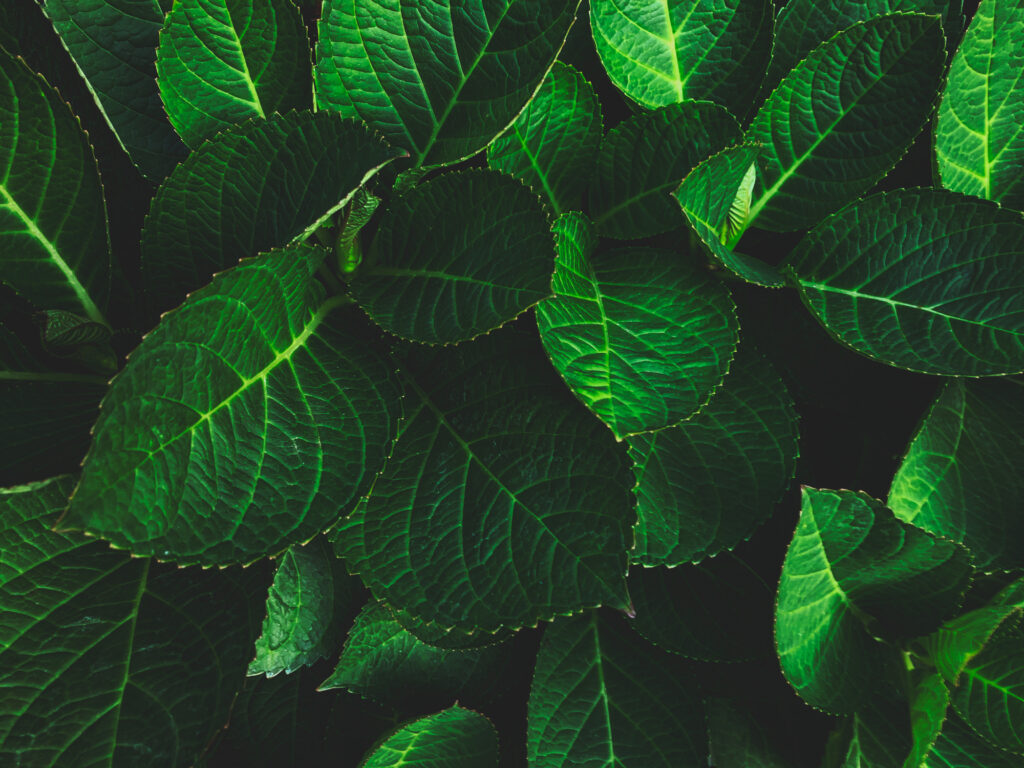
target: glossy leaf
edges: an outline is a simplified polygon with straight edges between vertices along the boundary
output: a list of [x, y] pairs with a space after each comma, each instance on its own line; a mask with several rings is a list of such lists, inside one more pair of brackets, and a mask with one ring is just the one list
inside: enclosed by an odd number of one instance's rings
[[854, 25], [816, 49], [790, 72], [757, 113], [745, 135], [746, 143], [763, 143], [763, 186], [752, 205], [749, 218], [758, 227], [774, 231], [804, 229], [856, 199], [881, 179], [903, 155], [928, 119], [943, 73], [945, 56], [942, 29], [938, 17], [915, 14], [893, 14]]
[[143, 278], [151, 309], [159, 312], [177, 305], [189, 291], [207, 284], [212, 275], [258, 253], [305, 237], [349, 201], [359, 187], [399, 154], [364, 128], [330, 113], [292, 112], [230, 128], [194, 152], [160, 187], [152, 203], [142, 236]]
[[774, 10], [769, 0], [591, 0], [591, 24], [597, 51], [612, 82], [629, 98], [645, 107], [653, 108], [688, 100], [716, 101], [738, 116], [748, 112], [771, 54]]
[[466, 0], [326, 0], [319, 25], [316, 73], [316, 95], [319, 106], [365, 122], [397, 146], [409, 151], [415, 166], [445, 164], [465, 159], [482, 150], [512, 123], [540, 85], [562, 45], [574, 20], [579, 0], [508, 0], [498, 3], [483, 3]]
[[910, 444], [890, 490], [887, 504], [899, 518], [933, 533], [961, 542], [971, 550], [977, 569], [1024, 567], [1024, 522], [1020, 514], [1020, 501], [1024, 496], [1024, 478], [1019, 470], [1024, 460], [1024, 446], [1019, 439], [1024, 430], [1024, 385], [1012, 378], [976, 381], [957, 379], [946, 384]]
[[982, 0], [954, 57], [939, 108], [935, 139], [936, 154], [942, 185], [948, 189], [996, 201], [1009, 208], [1024, 210], [1024, 6], [1017, 0]]
[[700, 560], [736, 546], [768, 518], [793, 476], [797, 453], [798, 420], [790, 396], [775, 371], [751, 346], [741, 344], [728, 376], [701, 413], [671, 428], [629, 438], [638, 503], [638, 518], [632, 561], [649, 566], [664, 565], [673, 566]]
[[723, 108], [708, 102], [686, 102], [639, 114], [619, 124], [605, 136], [597, 160], [596, 170], [589, 189], [590, 210], [600, 235], [619, 239], [636, 239], [666, 232], [684, 225], [686, 220], [669, 194], [694, 167], [724, 146], [736, 143], [740, 137], [738, 123]]
[[265, 118], [274, 113], [311, 107], [311, 68], [309, 44], [301, 14], [291, 0], [178, 0], [166, 18], [161, 33], [156, 62], [157, 77], [161, 98], [171, 123], [187, 145], [194, 148], [221, 130], [251, 118]]
[[628, 609], [625, 578], [632, 520], [627, 464], [611, 435], [570, 394], [547, 363], [535, 338], [512, 328], [451, 349], [410, 348], [401, 355], [401, 367], [406, 376], [405, 423], [386, 468], [373, 487], [367, 503], [342, 525], [349, 570], [360, 575], [376, 596], [422, 620], [458, 628], [491, 631], [517, 628], [600, 604]]
[[836, 339], [859, 352], [893, 366], [931, 374], [977, 376], [1024, 371], [1024, 271], [1020, 254], [1024, 253], [1024, 221], [1019, 214], [1000, 209], [994, 204], [942, 190], [916, 189], [879, 194], [854, 204], [819, 224], [792, 252], [786, 264], [796, 277], [804, 303]]
[[432, 768], [439, 765], [448, 768], [493, 768], [498, 762], [498, 738], [494, 727], [486, 717], [476, 712], [457, 706], [453, 707], [404, 725], [389, 737], [366, 758], [359, 768]]
[[921, 768], [1019, 768], [1020, 762], [1019, 756], [992, 746], [976, 734], [957, 716], [951, 712], [932, 750]]
[[801, 517], [784, 561], [776, 609], [776, 645], [782, 670], [790, 684], [807, 702], [826, 711], [851, 713], [862, 707], [885, 678], [885, 670], [897, 662], [897, 650], [873, 637], [905, 638], [926, 633], [957, 608], [971, 576], [971, 564], [966, 550], [950, 541], [936, 538], [896, 519], [878, 500], [848, 491], [825, 491], [804, 487]]
[[103, 192], [92, 148], [79, 123], [55, 90], [23, 63], [0, 49], [0, 259], [1, 279], [40, 309], [60, 309], [78, 313], [96, 323], [107, 324], [104, 314], [109, 296], [111, 261]]
[[958, 684], [952, 695], [953, 706], [970, 727], [994, 746], [1019, 754], [1024, 754], [1024, 629], [1016, 627], [1000, 633], [986, 644], [983, 650], [968, 662], [961, 673]]
[[217, 276], [210, 285], [192, 294], [183, 306], [168, 314], [135, 352], [106, 395], [80, 481], [62, 526], [83, 528], [137, 554], [155, 555], [182, 563], [220, 564], [253, 561], [313, 537], [351, 508], [366, 491], [390, 450], [400, 410], [400, 393], [392, 366], [357, 332], [361, 326], [353, 309], [339, 310], [340, 298], [327, 299], [313, 276], [325, 253], [309, 246], [298, 245], [261, 255]]
[[626, 627], [624, 618], [594, 612], [578, 617], [557, 620], [545, 630], [531, 688], [527, 714], [527, 749], [530, 768], [565, 768], [588, 765], [620, 766], [624, 768], [675, 768], [705, 764], [707, 751], [704, 715], [694, 684], [675, 659], [654, 649]]
[[753, 717], [730, 700], [719, 698], [709, 698], [707, 703], [710, 756], [710, 764], [716, 768], [789, 768], [789, 764], [778, 755], [764, 730]]
[[491, 144], [487, 152], [487, 162], [491, 168], [511, 174], [525, 182], [538, 194], [543, 196], [556, 215], [579, 208], [581, 195], [586, 188], [594, 168], [594, 162], [603, 136], [601, 106], [591, 84], [573, 67], [556, 62], [536, 94], [509, 129]]
[[492, 171], [470, 171], [444, 175], [419, 185], [395, 201], [383, 217], [371, 249], [351, 285], [353, 296], [372, 319], [386, 330], [405, 339], [430, 343], [444, 343], [466, 340], [498, 328], [550, 294], [555, 248], [547, 215], [539, 199], [518, 180]]

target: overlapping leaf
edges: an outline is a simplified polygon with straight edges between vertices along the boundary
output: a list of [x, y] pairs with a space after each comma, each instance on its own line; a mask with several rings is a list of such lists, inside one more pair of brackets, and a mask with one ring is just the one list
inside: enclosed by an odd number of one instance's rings
[[998, 747], [1018, 754], [1024, 754], [1024, 629], [1010, 626], [988, 642], [982, 651], [971, 659], [962, 670], [958, 685], [952, 694], [953, 705], [960, 716], [983, 738]]
[[319, 25], [316, 74], [316, 95], [319, 106], [364, 121], [384, 134], [393, 144], [409, 151], [416, 166], [443, 164], [465, 159], [484, 148], [512, 122], [534, 94], [557, 55], [574, 19], [579, 0], [508, 0], [497, 3], [483, 3], [466, 0], [326, 0]]
[[354, 308], [339, 310], [340, 298], [326, 299], [313, 275], [325, 254], [317, 248], [299, 245], [266, 253], [222, 274], [165, 317], [136, 350], [106, 396], [81, 479], [62, 525], [86, 529], [138, 554], [155, 555], [185, 563], [219, 564], [250, 561], [276, 554], [328, 527], [365, 493], [390, 450], [400, 409], [400, 393], [393, 369], [368, 340]]
[[494, 727], [485, 716], [458, 706], [453, 707], [402, 726], [370, 754], [360, 768], [432, 768], [439, 765], [448, 768], [494, 768], [498, 761], [498, 738]]
[[950, 691], [941, 675], [933, 671], [925, 671], [915, 676], [910, 693], [910, 715], [911, 747], [910, 752], [904, 761], [902, 768], [921, 768], [944, 727], [950, 702]]
[[792, 252], [786, 264], [795, 275], [803, 300], [818, 319], [839, 341], [868, 356], [894, 366], [932, 374], [979, 376], [1024, 371], [1024, 219], [1015, 212], [1000, 209], [995, 204], [943, 190], [915, 189], [879, 194], [858, 202], [822, 222]]
[[942, 731], [921, 768], [1019, 768], [1020, 760], [1018, 756], [991, 745], [972, 731], [961, 719], [951, 712], [943, 727]]

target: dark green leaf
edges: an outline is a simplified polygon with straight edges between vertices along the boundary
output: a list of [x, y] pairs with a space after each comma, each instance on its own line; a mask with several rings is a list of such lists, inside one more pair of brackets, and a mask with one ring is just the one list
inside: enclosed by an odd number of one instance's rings
[[245, 261], [190, 296], [184, 305], [168, 314], [132, 355], [106, 396], [82, 477], [62, 525], [83, 528], [137, 554], [154, 555], [184, 563], [220, 564], [251, 561], [274, 554], [327, 528], [365, 493], [389, 451], [400, 409], [400, 391], [392, 368], [367, 341], [355, 308], [337, 309], [344, 299], [326, 299], [313, 275], [325, 255], [321, 250], [298, 244]]
[[707, 708], [711, 766], [715, 768], [789, 768], [789, 764], [778, 755], [760, 724], [750, 715], [730, 700], [721, 698], [709, 698], [706, 703]]
[[998, 205], [943, 190], [915, 189], [879, 194], [859, 202], [825, 220], [800, 242], [788, 259], [806, 305], [840, 342], [870, 357], [901, 368], [933, 374], [976, 376], [1024, 371], [1024, 219], [1015, 212], [999, 209]]
[[[842, 768], [901, 768], [912, 748], [911, 728], [909, 711], [905, 701], [890, 693], [885, 697], [877, 696], [849, 719], [847, 727], [850, 737], [840, 764]], [[877, 675], [882, 670], [875, 670]]]
[[992, 746], [978, 736], [958, 717], [951, 712], [931, 752], [920, 768], [1020, 768], [1020, 757]]
[[267, 118], [271, 113], [311, 107], [311, 68], [309, 44], [301, 14], [291, 0], [178, 0], [164, 22], [156, 60], [156, 69], [161, 98], [171, 123], [188, 146], [195, 148], [222, 129], [251, 118]]
[[446, 174], [415, 187], [389, 206], [364, 264], [351, 284], [353, 295], [370, 317], [388, 331], [403, 338], [430, 343], [460, 342], [495, 329], [551, 294], [551, 277], [556, 252], [547, 215], [539, 199], [516, 179], [490, 170]]
[[950, 692], [941, 675], [935, 672], [924, 672], [914, 681], [910, 696], [910, 719], [912, 746], [909, 754], [904, 761], [902, 768], [919, 768], [925, 761], [944, 726], [946, 715], [950, 702]]
[[966, 723], [987, 741], [1000, 748], [1024, 755], [1024, 629], [1015, 627], [1002, 630], [975, 656], [966, 665], [960, 675], [959, 682], [952, 695], [953, 706]]
[[485, 716], [458, 706], [453, 707], [404, 725], [388, 738], [367, 757], [361, 768], [433, 768], [440, 765], [446, 768], [493, 768], [498, 762], [498, 738], [494, 727]]
[[421, 620], [404, 611], [389, 606], [390, 611], [405, 630], [427, 645], [450, 650], [466, 650], [491, 646], [503, 643], [515, 633], [505, 630], [491, 633], [443, 626]]

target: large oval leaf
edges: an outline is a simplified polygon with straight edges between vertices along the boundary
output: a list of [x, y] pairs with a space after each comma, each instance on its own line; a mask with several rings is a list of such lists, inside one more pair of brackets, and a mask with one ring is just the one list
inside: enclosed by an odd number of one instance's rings
[[771, 53], [774, 11], [771, 0], [591, 0], [591, 25], [597, 51], [612, 82], [631, 99], [646, 107], [659, 107], [685, 100], [709, 100], [721, 104], [738, 116], [748, 113]]
[[476, 0], [326, 0], [319, 26], [316, 75], [318, 105], [367, 122], [396, 145], [410, 151], [415, 166], [450, 163], [467, 158], [488, 146], [516, 117], [538, 88], [565, 40], [581, 0], [505, 0], [483, 3]]
[[354, 309], [338, 311], [342, 298], [324, 299], [322, 288], [313, 276], [325, 253], [303, 244], [262, 255], [222, 274], [165, 317], [135, 352], [105, 397], [92, 446], [63, 525], [83, 528], [133, 552], [188, 563], [219, 564], [251, 561], [276, 553], [327, 528], [362, 496], [390, 450], [400, 409], [400, 394], [394, 372], [367, 339]]
[[26, 65], [0, 49], [0, 259], [1, 279], [40, 309], [61, 309], [81, 314], [94, 322], [105, 324], [104, 312], [109, 294], [111, 268], [105, 204], [97, 166], [89, 141], [70, 109], [39, 75], [32, 73]]
[[405, 407], [407, 419], [385, 470], [374, 484], [368, 499], [345, 524], [341, 534], [349, 568], [360, 575], [376, 596], [418, 618], [464, 629], [517, 628], [601, 604], [628, 609], [625, 581], [632, 515], [626, 460], [610, 433], [575, 400], [549, 366], [537, 341], [529, 335], [510, 329], [449, 349], [410, 348], [401, 357], [401, 369], [407, 374]]
[[1017, 0], [982, 0], [952, 63], [939, 110], [935, 138], [938, 167], [943, 186], [956, 191], [993, 200], [1011, 208], [1024, 210], [1024, 6]]
[[496, 731], [488, 719], [480, 714], [458, 706], [453, 707], [405, 725], [400, 728], [371, 753], [362, 764], [360, 768], [397, 768], [404, 765], [413, 768], [430, 768], [435, 765], [450, 768], [494, 768], [498, 761], [498, 740]]
[[559, 253], [553, 284], [555, 295], [537, 306], [537, 320], [544, 346], [553, 364], [579, 399], [608, 425], [617, 438], [669, 426], [689, 417], [705, 404], [727, 373], [738, 339], [738, 322], [729, 290], [680, 254], [648, 248], [617, 249], [593, 254], [594, 236], [583, 214], [564, 215], [556, 225]]
[[267, 118], [271, 113], [311, 107], [311, 68], [309, 44], [301, 13], [290, 0], [178, 0], [167, 16], [161, 33], [156, 62], [157, 77], [162, 101], [172, 125], [188, 146], [196, 147], [222, 129], [250, 118]]
[[958, 685], [952, 693], [953, 706], [966, 723], [992, 745], [1024, 756], [1024, 629], [1015, 626], [1007, 631], [1001, 630], [985, 647], [982, 651], [968, 662], [961, 673]]
[[385, 214], [368, 256], [351, 284], [352, 294], [373, 320], [390, 332], [404, 338], [427, 343], [442, 343], [466, 340], [499, 327], [550, 294], [555, 248], [547, 215], [539, 199], [520, 182], [504, 174], [487, 171], [448, 173], [418, 186], [396, 200]]
[[945, 58], [941, 23], [937, 17], [912, 14], [893, 14], [854, 25], [820, 46], [792, 70], [759, 110], [746, 134], [746, 142], [763, 144], [763, 186], [751, 206], [749, 220], [761, 228], [777, 231], [804, 229], [857, 198], [884, 176], [904, 153], [926, 122], [941, 82]]
[[198, 149], [161, 185], [152, 203], [142, 236], [143, 279], [152, 314], [177, 305], [188, 291], [207, 284], [212, 274], [237, 264], [239, 260], [306, 236], [348, 201], [363, 182], [399, 154], [362, 126], [331, 113], [292, 112], [232, 127]]
[[250, 595], [261, 587], [255, 571], [206, 571], [168, 567], [111, 550], [106, 543], [51, 530], [75, 482], [67, 476], [36, 485], [0, 490], [0, 687], [0, 761], [5, 765], [66, 765], [87, 768], [116, 765], [156, 765], [179, 768], [192, 765], [227, 720], [234, 694], [241, 686], [255, 622]]
[[942, 190], [897, 190], [865, 199], [820, 223], [792, 252], [786, 265], [795, 276], [804, 302], [822, 324], [843, 343], [868, 356], [894, 366], [931, 374], [982, 376], [1024, 371], [1024, 219], [1015, 212], [1000, 209], [994, 204]]

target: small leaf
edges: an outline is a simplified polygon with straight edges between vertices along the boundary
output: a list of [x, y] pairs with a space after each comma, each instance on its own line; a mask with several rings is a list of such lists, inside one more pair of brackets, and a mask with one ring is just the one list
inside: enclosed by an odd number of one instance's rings
[[946, 715], [950, 702], [950, 693], [941, 675], [934, 672], [925, 672], [916, 680], [910, 693], [910, 715], [912, 746], [910, 753], [904, 761], [902, 768], [918, 768], [923, 765], [944, 726]]
[[911, 189], [879, 194], [860, 201], [825, 220], [801, 241], [786, 263], [795, 275], [805, 305], [839, 341], [865, 355], [897, 367], [938, 375], [981, 376], [1024, 371], [1024, 261], [1024, 218], [988, 202], [937, 189]]
[[993, 745], [1018, 754], [1024, 754], [1024, 628], [1014, 627], [1001, 632], [986, 644], [983, 650], [968, 662], [961, 673], [958, 686], [953, 690], [952, 703], [957, 712], [972, 729]]
[[498, 763], [498, 740], [496, 731], [488, 719], [482, 715], [458, 706], [453, 707], [404, 725], [389, 737], [366, 758], [359, 768], [396, 768], [400, 766], [412, 768], [431, 768], [438, 765], [447, 768], [493, 768]]
[[161, 98], [171, 123], [188, 146], [195, 148], [221, 130], [250, 118], [265, 118], [276, 112], [307, 108], [311, 105], [311, 66], [308, 40], [301, 14], [291, 0], [178, 0], [164, 21], [157, 52], [156, 69]]
[[539, 199], [516, 179], [491, 171], [470, 171], [443, 175], [417, 186], [396, 200], [385, 214], [369, 253], [351, 284], [352, 294], [367, 313], [384, 329], [403, 338], [428, 343], [446, 343], [466, 340], [493, 330], [548, 296], [556, 251], [547, 216]]
[[580, 198], [594, 170], [594, 161], [602, 139], [602, 116], [600, 104], [592, 86], [576, 69], [556, 61], [536, 94], [510, 128], [489, 146], [486, 160], [491, 168], [516, 176], [545, 198], [556, 215], [580, 207]]
[[596, 171], [589, 188], [589, 203], [599, 235], [620, 239], [636, 239], [666, 232], [684, 225], [686, 219], [668, 195], [694, 167], [724, 146], [736, 143], [740, 137], [738, 123], [724, 109], [710, 102], [684, 102], [636, 115], [618, 125], [605, 136], [597, 161]]

